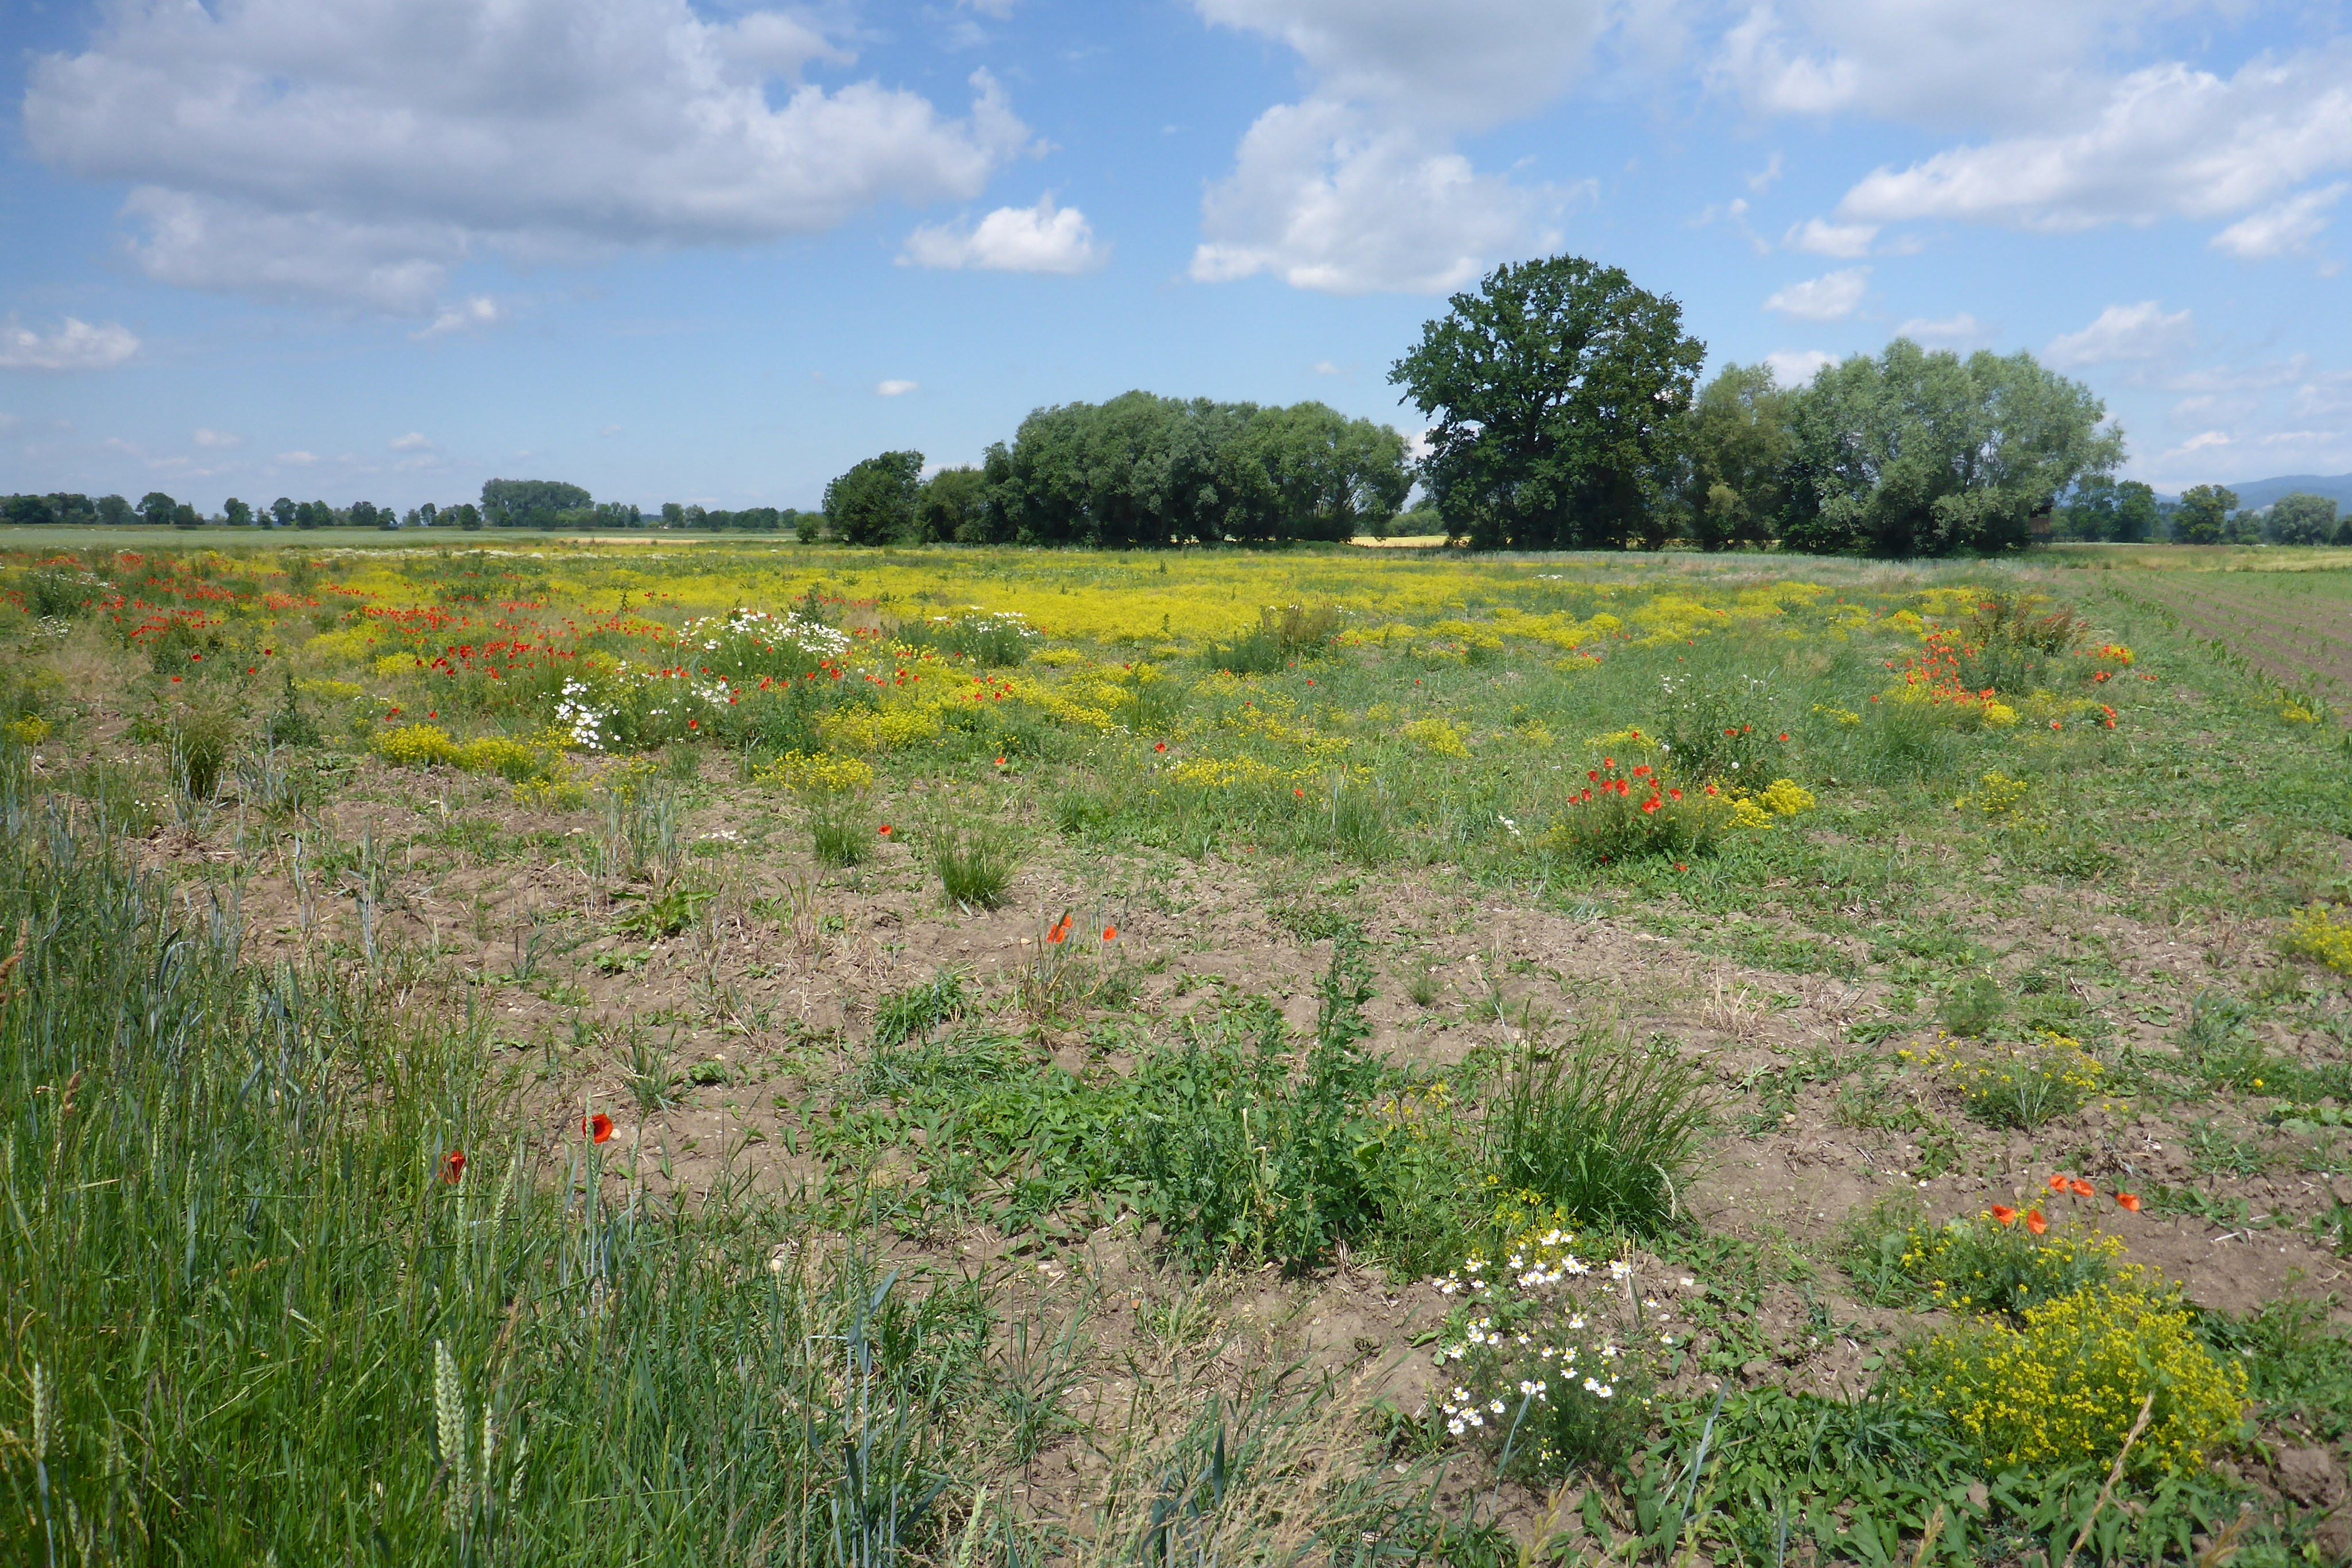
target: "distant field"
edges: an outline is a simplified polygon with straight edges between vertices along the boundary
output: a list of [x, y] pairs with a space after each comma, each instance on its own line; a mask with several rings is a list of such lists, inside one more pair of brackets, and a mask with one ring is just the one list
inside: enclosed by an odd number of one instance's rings
[[2131, 574], [2126, 581], [2104, 583], [2116, 594], [2170, 614], [2187, 634], [2223, 645], [2256, 671], [2291, 691], [2324, 701], [2345, 723], [2352, 723], [2352, 550], [2216, 550], [2137, 552], [2124, 559]]

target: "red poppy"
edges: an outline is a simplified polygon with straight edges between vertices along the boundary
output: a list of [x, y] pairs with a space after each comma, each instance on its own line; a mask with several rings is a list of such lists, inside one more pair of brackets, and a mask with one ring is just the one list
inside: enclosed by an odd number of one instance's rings
[[2047, 1181], [2047, 1189], [2054, 1194], [2063, 1195], [2069, 1188], [2069, 1178], [2062, 1174], [2053, 1174]]
[[2006, 1205], [1994, 1205], [1989, 1210], [1990, 1217], [1997, 1223], [2005, 1228], [2013, 1225], [2018, 1217], [2016, 1209]]
[[1686, 863], [1683, 862], [1676, 862], [1675, 868], [1677, 873], [1686, 873], [1688, 868]]
[[2039, 1209], [2029, 1212], [2024, 1222], [2030, 1232], [2038, 1237], [2046, 1233], [2048, 1227], [2048, 1221]]
[[614, 1134], [614, 1125], [608, 1115], [599, 1113], [583, 1122], [583, 1131], [596, 1144], [600, 1145], [609, 1141]]
[[1784, 732], [1779, 735], [1778, 738], [1780, 742], [1787, 742], [1790, 738], [1788, 734]]
[[2074, 1195], [2079, 1197], [2087, 1197], [2095, 1196], [2095, 1190], [2092, 1184], [2080, 1178], [2074, 1178], [2068, 1183], [2069, 1188]]
[[1006, 758], [1000, 756], [994, 759], [994, 765], [999, 768], [1003, 768], [1006, 766]]
[[1051, 945], [1059, 945], [1066, 940], [1067, 933], [1065, 925], [1057, 925], [1049, 931], [1046, 940]]
[[1155, 752], [1160, 753], [1164, 753], [1168, 750], [1167, 743], [1163, 741], [1155, 744]]
[[1102, 940], [1107, 943], [1116, 940], [1118, 935], [1118, 929], [1115, 925], [1105, 926], [1102, 936]]
[[882, 836], [887, 837], [894, 831], [891, 824], [881, 824], [878, 831]]
[[689, 718], [688, 725], [689, 729], [698, 729], [698, 720]]
[[467, 1166], [467, 1159], [462, 1151], [452, 1151], [446, 1155], [442, 1163], [442, 1175], [445, 1183], [455, 1184], [461, 1181]]
[[1295, 798], [1303, 800], [1304, 796], [1304, 792], [1303, 788], [1295, 788], [1294, 792]]

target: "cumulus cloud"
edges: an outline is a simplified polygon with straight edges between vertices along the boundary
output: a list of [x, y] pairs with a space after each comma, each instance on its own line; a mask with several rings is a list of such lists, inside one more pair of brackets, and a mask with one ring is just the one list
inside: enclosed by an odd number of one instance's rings
[[1836, 362], [1834, 356], [1818, 350], [1776, 351], [1763, 356], [1763, 362], [1772, 372], [1777, 382], [1786, 388], [1808, 384], [1819, 371]]
[[490, 327], [502, 320], [504, 313], [495, 299], [487, 296], [474, 296], [460, 303], [445, 306], [438, 310], [431, 323], [412, 336], [422, 339]]
[[1196, 281], [1222, 282], [1267, 272], [1296, 287], [1344, 296], [1382, 291], [1442, 293], [1475, 279], [1495, 257], [1553, 241], [1540, 232], [1542, 215], [1558, 197], [1475, 172], [1467, 160], [1408, 131], [1372, 129], [1360, 112], [1343, 104], [1312, 99], [1267, 110], [1244, 137], [1233, 175], [1210, 190], [1203, 202], [1203, 241], [1196, 249], [1190, 273]]
[[919, 383], [912, 380], [892, 380], [879, 382], [875, 388], [876, 394], [884, 397], [896, 397], [905, 395], [919, 390]]
[[1611, 16], [1602, 0], [1455, 0], [1441, 6], [1420, 0], [1193, 0], [1198, 11], [1210, 21], [1279, 39], [1297, 52], [1316, 80], [1319, 96], [1381, 109], [1384, 119], [1469, 129], [1495, 125], [1532, 113], [1558, 97], [1583, 70]]
[[2087, 121], [2059, 131], [2019, 136], [1945, 151], [1905, 169], [1879, 169], [1854, 184], [1840, 204], [1839, 214], [1854, 221], [1886, 223], [1917, 218], [1955, 218], [2056, 231], [2080, 230], [2116, 222], [2145, 224], [2167, 216], [2210, 220], [2257, 207], [2329, 171], [2352, 165], [2352, 45], [2249, 65], [2227, 78], [2179, 63], [2151, 67], [2115, 81]]
[[1866, 294], [1871, 268], [1859, 267], [1838, 270], [1788, 287], [1767, 298], [1765, 308], [1802, 320], [1826, 321], [1843, 319], [1859, 307]]
[[388, 444], [394, 451], [413, 452], [429, 449], [433, 444], [429, 439], [421, 433], [412, 431], [396, 437]]
[[899, 263], [938, 268], [972, 268], [1028, 273], [1075, 274], [1092, 269], [1107, 259], [1107, 250], [1097, 246], [1091, 226], [1079, 208], [1056, 208], [1048, 193], [1034, 207], [1003, 207], [988, 214], [976, 226], [919, 225], [908, 237]]
[[207, 428], [199, 428], [194, 432], [193, 439], [197, 446], [208, 449], [222, 450], [236, 449], [243, 444], [243, 438], [234, 434]]
[[115, 368], [130, 361], [141, 348], [138, 337], [118, 323], [91, 324], [68, 315], [47, 333], [23, 326], [12, 315], [0, 329], [0, 369], [50, 371], [100, 370]]
[[1281, 40], [1297, 53], [1312, 88], [1301, 100], [1266, 110], [1241, 141], [1233, 173], [1206, 193], [1192, 277], [1208, 283], [1267, 273], [1297, 287], [1332, 293], [1442, 292], [1467, 282], [1497, 260], [1559, 243], [1545, 221], [1569, 193], [1480, 172], [1454, 146], [1456, 136], [1538, 112], [1582, 75], [1609, 28], [1633, 26], [1640, 18], [1602, 0], [1460, 0], [1444, 7], [1416, 0], [1193, 0], [1206, 20]]
[[950, 119], [922, 96], [867, 80], [830, 89], [797, 79], [812, 60], [847, 61], [848, 54], [792, 16], [759, 10], [726, 22], [702, 21], [685, 0], [223, 0], [209, 9], [177, 0], [124, 0], [83, 53], [37, 58], [23, 103], [25, 138], [44, 162], [86, 179], [131, 183], [132, 254], [150, 275], [168, 283], [278, 298], [317, 298], [429, 316], [451, 267], [481, 253], [546, 262], [637, 245], [729, 245], [824, 230], [877, 200], [969, 200], [1030, 141], [994, 80], [974, 72], [969, 112]]
[[1987, 336], [1986, 329], [1971, 313], [1960, 312], [1946, 319], [1911, 318], [1898, 327], [1895, 336], [1924, 343], [1958, 343], [1977, 340]]
[[2328, 212], [2352, 185], [2341, 182], [2304, 193], [2250, 215], [2215, 234], [2210, 244], [2248, 261], [2306, 252], [2326, 226]]
[[2186, 347], [2195, 337], [2191, 313], [2188, 308], [2167, 316], [2158, 301], [2150, 300], [2130, 305], [2110, 305], [2092, 323], [2081, 330], [2053, 339], [2044, 350], [2044, 358], [2058, 367], [2070, 369], [2162, 358]]
[[1789, 249], [1845, 260], [1867, 256], [1879, 230], [1876, 225], [1836, 225], [1814, 217], [1790, 228], [1782, 242]]
[[305, 450], [296, 450], [276, 454], [275, 462], [282, 465], [294, 466], [310, 466], [320, 461], [316, 455]]

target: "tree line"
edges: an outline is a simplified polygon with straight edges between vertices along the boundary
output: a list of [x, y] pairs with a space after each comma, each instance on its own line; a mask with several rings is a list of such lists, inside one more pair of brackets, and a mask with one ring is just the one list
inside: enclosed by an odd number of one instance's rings
[[279, 499], [260, 509], [232, 497], [215, 518], [157, 491], [142, 498], [16, 496], [0, 504], [9, 523], [508, 528], [581, 531], [647, 528], [736, 530], [864, 545], [948, 542], [1106, 547], [1342, 540], [1361, 533], [1433, 531], [1479, 549], [1765, 548], [1896, 557], [2005, 552], [2042, 538], [2352, 544], [2352, 525], [2326, 497], [2294, 494], [2255, 514], [2225, 487], [2200, 485], [2166, 504], [2144, 483], [2115, 478], [2126, 447], [2095, 394], [2023, 353], [1930, 351], [1907, 339], [1822, 368], [1801, 385], [1782, 386], [1769, 366], [1728, 364], [1701, 386], [1706, 345], [1685, 329], [1678, 302], [1637, 287], [1623, 270], [1567, 255], [1498, 267], [1431, 321], [1389, 376], [1429, 423], [1418, 461], [1396, 430], [1309, 402], [1284, 407], [1146, 393], [1037, 409], [978, 464], [926, 473], [921, 452], [891, 450], [858, 462], [826, 486], [820, 511], [757, 507], [731, 512], [669, 502], [654, 517], [561, 481], [491, 479], [477, 502], [408, 510]]

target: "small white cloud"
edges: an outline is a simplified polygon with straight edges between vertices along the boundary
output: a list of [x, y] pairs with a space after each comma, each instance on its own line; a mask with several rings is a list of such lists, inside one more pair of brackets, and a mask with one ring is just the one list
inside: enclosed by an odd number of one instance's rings
[[199, 428], [194, 434], [194, 441], [197, 446], [208, 449], [225, 450], [236, 448], [243, 444], [243, 438], [234, 434], [207, 428]]
[[57, 371], [111, 369], [129, 361], [140, 349], [138, 338], [118, 323], [91, 324], [67, 316], [58, 327], [46, 334], [22, 326], [13, 315], [0, 329], [0, 369]]
[[1336, 377], [1345, 373], [1339, 366], [1328, 359], [1318, 362], [1312, 369], [1314, 374], [1320, 376]]
[[1770, 155], [1766, 167], [1747, 178], [1748, 189], [1760, 195], [1780, 178], [1783, 172], [1783, 155], [1776, 151]]
[[1823, 351], [1814, 350], [1778, 351], [1765, 355], [1762, 361], [1773, 372], [1776, 382], [1786, 388], [1808, 384], [1819, 371], [1836, 362], [1834, 357]]
[[316, 455], [307, 451], [298, 450], [278, 454], [275, 460], [278, 464], [291, 466], [309, 466], [320, 461]]
[[2245, 217], [2217, 233], [2209, 244], [2245, 260], [2267, 259], [2306, 251], [2326, 226], [2327, 213], [2352, 185], [2342, 182], [2305, 193]]
[[912, 380], [898, 380], [894, 379], [881, 381], [875, 388], [877, 395], [887, 397], [896, 397], [913, 392], [919, 389], [919, 383]]
[[2187, 344], [2193, 336], [2193, 321], [2189, 309], [2167, 316], [2158, 301], [2150, 300], [2132, 305], [2110, 305], [2084, 329], [2053, 339], [2043, 356], [2060, 368], [2074, 368], [2158, 358]]
[[1838, 270], [1784, 288], [1768, 298], [1764, 308], [1803, 320], [1826, 321], [1843, 319], [1858, 308], [1866, 295], [1870, 270], [1867, 267]]
[[2179, 456], [2200, 451], [2227, 446], [2232, 444], [2231, 436], [2219, 430], [2209, 430], [2193, 436], [2168, 453], [2166, 456]]
[[607, 438], [613, 438], [620, 436], [623, 433], [623, 427], [616, 423], [608, 423], [601, 428], [599, 433], [601, 436]]
[[1790, 227], [1782, 242], [1791, 250], [1848, 260], [1867, 256], [1879, 231], [1877, 225], [1836, 225], [1817, 217]]
[[389, 444], [392, 450], [411, 452], [429, 449], [433, 444], [430, 440], [420, 432], [412, 431], [395, 438]]
[[1960, 312], [1948, 319], [1938, 319], [1914, 318], [1906, 320], [1897, 329], [1896, 336], [1922, 342], [1959, 342], [1979, 340], [1987, 335], [1983, 326], [1971, 313]]
[[1003, 207], [989, 214], [968, 233], [957, 225], [924, 225], [913, 230], [899, 258], [900, 264], [948, 269], [974, 268], [1029, 273], [1077, 274], [1102, 265], [1108, 251], [1097, 246], [1089, 222], [1076, 207], [1056, 209], [1049, 193], [1032, 208]]
[[413, 334], [413, 338], [420, 340], [458, 331], [486, 328], [496, 325], [504, 315], [496, 300], [487, 296], [474, 296], [460, 304], [444, 306], [428, 326]]

